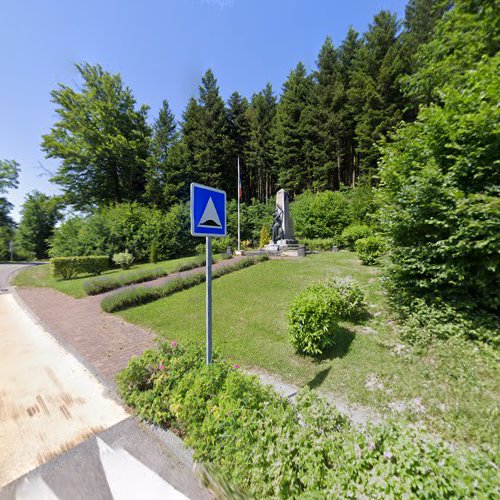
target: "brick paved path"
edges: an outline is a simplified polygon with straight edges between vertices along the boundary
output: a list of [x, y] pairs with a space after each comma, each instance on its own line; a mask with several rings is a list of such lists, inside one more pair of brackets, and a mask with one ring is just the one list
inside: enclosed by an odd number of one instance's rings
[[[154, 347], [156, 335], [145, 329], [128, 323], [116, 316], [101, 311], [100, 302], [104, 296], [115, 293], [116, 290], [100, 295], [77, 299], [50, 288], [18, 288], [17, 293], [26, 306], [52, 335], [68, 344], [93, 366], [104, 380], [114, 385], [114, 376], [125, 367], [132, 356], [139, 355], [146, 349]], [[149, 282], [131, 286], [126, 288], [138, 286], [157, 286], [175, 278], [192, 275], [203, 270], [199, 268], [193, 270], [177, 273]], [[230, 260], [214, 263], [214, 269], [232, 264], [240, 258], [236, 257]]]

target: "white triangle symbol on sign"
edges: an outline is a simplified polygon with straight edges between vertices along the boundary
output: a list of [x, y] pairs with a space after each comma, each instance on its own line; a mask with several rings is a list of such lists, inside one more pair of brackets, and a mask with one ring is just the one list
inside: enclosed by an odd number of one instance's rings
[[222, 226], [217, 212], [214, 205], [212, 198], [210, 197], [208, 201], [202, 216], [199, 223], [199, 227], [216, 228], [221, 228]]

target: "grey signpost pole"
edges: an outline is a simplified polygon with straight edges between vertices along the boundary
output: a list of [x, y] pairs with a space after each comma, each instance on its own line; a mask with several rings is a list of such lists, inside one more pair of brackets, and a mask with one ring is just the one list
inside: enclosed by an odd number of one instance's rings
[[209, 365], [212, 359], [212, 237], [208, 236], [206, 238], [206, 364]]

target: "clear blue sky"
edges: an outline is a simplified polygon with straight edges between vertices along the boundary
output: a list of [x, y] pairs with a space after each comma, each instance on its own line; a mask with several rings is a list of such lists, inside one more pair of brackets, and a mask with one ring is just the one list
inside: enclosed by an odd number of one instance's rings
[[162, 100], [166, 97], [179, 120], [189, 97], [196, 94], [202, 74], [210, 67], [217, 77], [222, 96], [225, 100], [235, 90], [248, 97], [270, 82], [278, 93], [288, 73], [299, 61], [303, 61], [310, 70], [314, 68], [318, 52], [326, 36], [330, 34], [336, 46], [342, 41], [350, 24], [360, 32], [365, 31], [374, 14], [381, 9], [387, 9], [403, 18], [405, 0], [96, 0], [35, 0], [15, 1], [1, 0], [0, 61], [0, 159], [16, 159], [22, 167], [19, 189], [9, 193], [8, 197], [16, 206], [14, 217], [19, 218], [19, 207], [28, 191], [37, 189], [47, 193], [56, 193], [57, 189], [39, 167], [40, 162], [47, 170], [55, 172], [59, 162], [46, 160], [40, 148], [41, 135], [48, 132], [56, 118], [50, 98], [50, 92], [59, 82], [71, 85], [78, 83], [74, 62], [100, 63], [109, 72], [119, 72], [127, 85], [131, 87], [138, 102], [151, 106], [150, 121], [154, 119]]

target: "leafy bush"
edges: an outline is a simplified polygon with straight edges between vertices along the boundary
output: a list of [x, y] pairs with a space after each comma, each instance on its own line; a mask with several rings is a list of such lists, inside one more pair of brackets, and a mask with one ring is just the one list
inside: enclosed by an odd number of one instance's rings
[[[484, 313], [500, 315], [500, 228], [500, 173], [498, 132], [500, 124], [500, 111], [498, 101], [500, 53], [490, 57], [484, 57], [467, 72], [461, 71], [442, 88], [437, 89], [443, 104], [422, 107], [416, 122], [401, 127], [387, 146], [381, 162], [381, 177], [382, 223], [391, 241], [391, 256], [393, 263], [390, 276], [399, 295], [410, 299], [421, 298], [430, 303], [439, 298], [457, 308], [480, 315]], [[462, 33], [454, 32], [451, 37], [455, 43], [461, 39]], [[473, 24], [470, 33], [480, 34]], [[480, 17], [485, 20], [489, 17], [483, 12]]]
[[[101, 308], [107, 312], [114, 312], [128, 308], [148, 303], [165, 297], [200, 284], [205, 280], [205, 272], [200, 272], [184, 278], [177, 278], [170, 281], [159, 287], [138, 287], [122, 291], [109, 296], [105, 298], [101, 301]], [[230, 273], [269, 259], [267, 255], [251, 257], [245, 258], [233, 264], [215, 269], [212, 274], [212, 278], [215, 279]]]
[[266, 245], [270, 243], [272, 236], [270, 227], [266, 226], [262, 226], [260, 234], [259, 243], [259, 248], [263, 248]]
[[313, 283], [295, 297], [291, 304], [288, 312], [290, 341], [295, 349], [299, 352], [314, 355], [323, 353], [324, 349], [334, 344], [335, 340], [335, 329], [340, 319], [348, 317], [360, 310], [364, 303], [363, 295], [358, 285], [350, 280]]
[[111, 256], [120, 252], [125, 248], [134, 255], [137, 261], [142, 262], [148, 261], [152, 258], [158, 260], [166, 260], [184, 255], [192, 254], [197, 240], [189, 234], [189, 208], [187, 204], [175, 205], [167, 212], [135, 203], [122, 203], [100, 208], [87, 217], [75, 217], [67, 220], [57, 229], [51, 242], [50, 256], [54, 257], [75, 255], [75, 252], [81, 255], [104, 254]]
[[401, 308], [404, 318], [400, 330], [400, 334], [403, 339], [414, 345], [425, 347], [429, 345], [435, 338], [443, 340], [456, 337], [482, 341], [490, 344], [495, 347], [500, 347], [500, 332], [497, 318], [490, 314], [474, 315], [467, 314], [440, 300], [436, 300], [433, 304], [427, 304], [423, 299], [417, 299], [412, 302], [410, 306]]
[[355, 250], [359, 258], [363, 264], [368, 265], [373, 265], [377, 263], [379, 259], [383, 254], [385, 250], [385, 243], [382, 237], [375, 235], [364, 238], [358, 239], [355, 244]]
[[358, 429], [323, 400], [307, 389], [301, 391], [293, 404], [269, 387], [261, 384], [255, 376], [248, 376], [221, 360], [215, 351], [212, 365], [205, 366], [205, 349], [194, 345], [184, 347], [163, 342], [156, 351], [147, 351], [139, 358], [133, 358], [117, 378], [119, 389], [126, 403], [134, 407], [142, 418], [177, 429], [193, 449], [195, 459], [211, 464], [216, 478], [225, 478], [222, 487], [229, 497], [236, 491], [253, 498], [374, 498], [395, 497], [464, 498], [498, 496], [497, 469], [492, 453], [452, 446], [413, 427], [394, 422]]
[[97, 275], [109, 269], [109, 258], [106, 256], [78, 256], [76, 257], [64, 257], [52, 258], [50, 262], [52, 274], [55, 278], [69, 279], [80, 274], [93, 274]]
[[304, 245], [307, 249], [315, 251], [331, 251], [333, 246], [337, 244], [336, 238], [314, 238], [316, 239], [301, 238], [300, 243]]
[[134, 260], [134, 259], [133, 255], [128, 252], [120, 252], [122, 253], [117, 253], [113, 255], [112, 259], [115, 264], [119, 266], [124, 270], [128, 270], [131, 266]]
[[347, 225], [352, 222], [352, 218], [349, 212], [349, 203], [345, 193], [326, 191], [318, 193], [306, 192], [297, 197], [290, 207], [295, 225], [295, 230], [297, 238], [307, 238], [312, 239], [337, 237]]
[[340, 237], [340, 241], [342, 245], [353, 251], [355, 244], [357, 240], [371, 236], [373, 232], [369, 226], [361, 224], [351, 224], [344, 229]]

